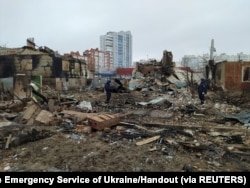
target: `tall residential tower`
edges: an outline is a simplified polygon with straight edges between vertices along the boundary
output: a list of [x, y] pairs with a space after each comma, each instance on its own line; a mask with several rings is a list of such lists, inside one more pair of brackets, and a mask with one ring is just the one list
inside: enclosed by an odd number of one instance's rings
[[122, 67], [127, 68], [132, 66], [132, 36], [130, 31], [121, 31], [119, 32], [109, 32], [105, 35], [100, 36], [100, 50], [105, 52], [109, 52], [110, 54], [110, 62], [111, 70], [115, 70], [118, 68]]

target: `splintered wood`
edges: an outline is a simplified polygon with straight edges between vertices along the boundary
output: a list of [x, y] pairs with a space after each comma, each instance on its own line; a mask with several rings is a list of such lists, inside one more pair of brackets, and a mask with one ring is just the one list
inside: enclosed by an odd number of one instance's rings
[[88, 117], [88, 124], [93, 128], [97, 130], [103, 130], [104, 128], [108, 128], [118, 124], [120, 121], [120, 116], [117, 114], [112, 115], [110, 114], [98, 114], [100, 115], [95, 115]]
[[105, 128], [109, 128], [120, 123], [121, 118], [126, 116], [129, 115], [133, 114], [133, 112], [128, 112], [130, 113], [120, 114], [121, 113], [113, 114], [107, 114], [109, 113], [104, 114], [100, 114], [92, 115], [87, 118], [88, 119], [88, 123], [93, 129], [100, 130], [104, 130]]
[[160, 138], [160, 135], [156, 135], [158, 136], [154, 136], [140, 141], [135, 144], [139, 146], [142, 145], [143, 145], [154, 141]]

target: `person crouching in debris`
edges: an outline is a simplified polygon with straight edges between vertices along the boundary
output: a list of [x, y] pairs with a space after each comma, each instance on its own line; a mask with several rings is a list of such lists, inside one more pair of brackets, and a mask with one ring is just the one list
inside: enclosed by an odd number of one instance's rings
[[104, 87], [106, 94], [106, 99], [105, 103], [109, 104], [111, 97], [112, 92], [116, 92], [116, 91], [115, 87], [111, 86], [111, 80], [107, 80], [107, 81], [104, 86]]
[[198, 86], [198, 93], [201, 104], [202, 106], [204, 104], [205, 100], [205, 94], [207, 94], [207, 86], [206, 82], [204, 78], [201, 78], [201, 81], [199, 85]]

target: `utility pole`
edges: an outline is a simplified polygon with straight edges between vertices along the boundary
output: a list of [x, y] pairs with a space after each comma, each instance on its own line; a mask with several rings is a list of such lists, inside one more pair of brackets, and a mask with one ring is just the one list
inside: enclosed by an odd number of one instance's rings
[[216, 50], [214, 46], [214, 39], [212, 39], [211, 42], [210, 53], [210, 57], [208, 63], [208, 65], [206, 65], [206, 79], [212, 82], [210, 83], [213, 84], [215, 77], [215, 64], [213, 52], [217, 51]]
[[213, 56], [213, 52], [217, 51], [216, 50], [214, 47], [214, 40], [213, 38], [211, 42], [210, 53], [210, 60], [213, 60], [215, 58]]

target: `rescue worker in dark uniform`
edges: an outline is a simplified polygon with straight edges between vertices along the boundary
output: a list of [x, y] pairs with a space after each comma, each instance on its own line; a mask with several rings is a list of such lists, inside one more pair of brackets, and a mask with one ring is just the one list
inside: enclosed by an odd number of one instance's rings
[[198, 92], [199, 98], [201, 103], [199, 104], [203, 105], [205, 100], [205, 94], [207, 94], [207, 84], [204, 78], [201, 78], [201, 81], [199, 85], [198, 86]]
[[106, 94], [106, 99], [105, 103], [109, 104], [111, 97], [112, 92], [116, 92], [116, 88], [115, 87], [111, 85], [111, 80], [107, 80], [107, 81], [104, 86], [104, 87]]

